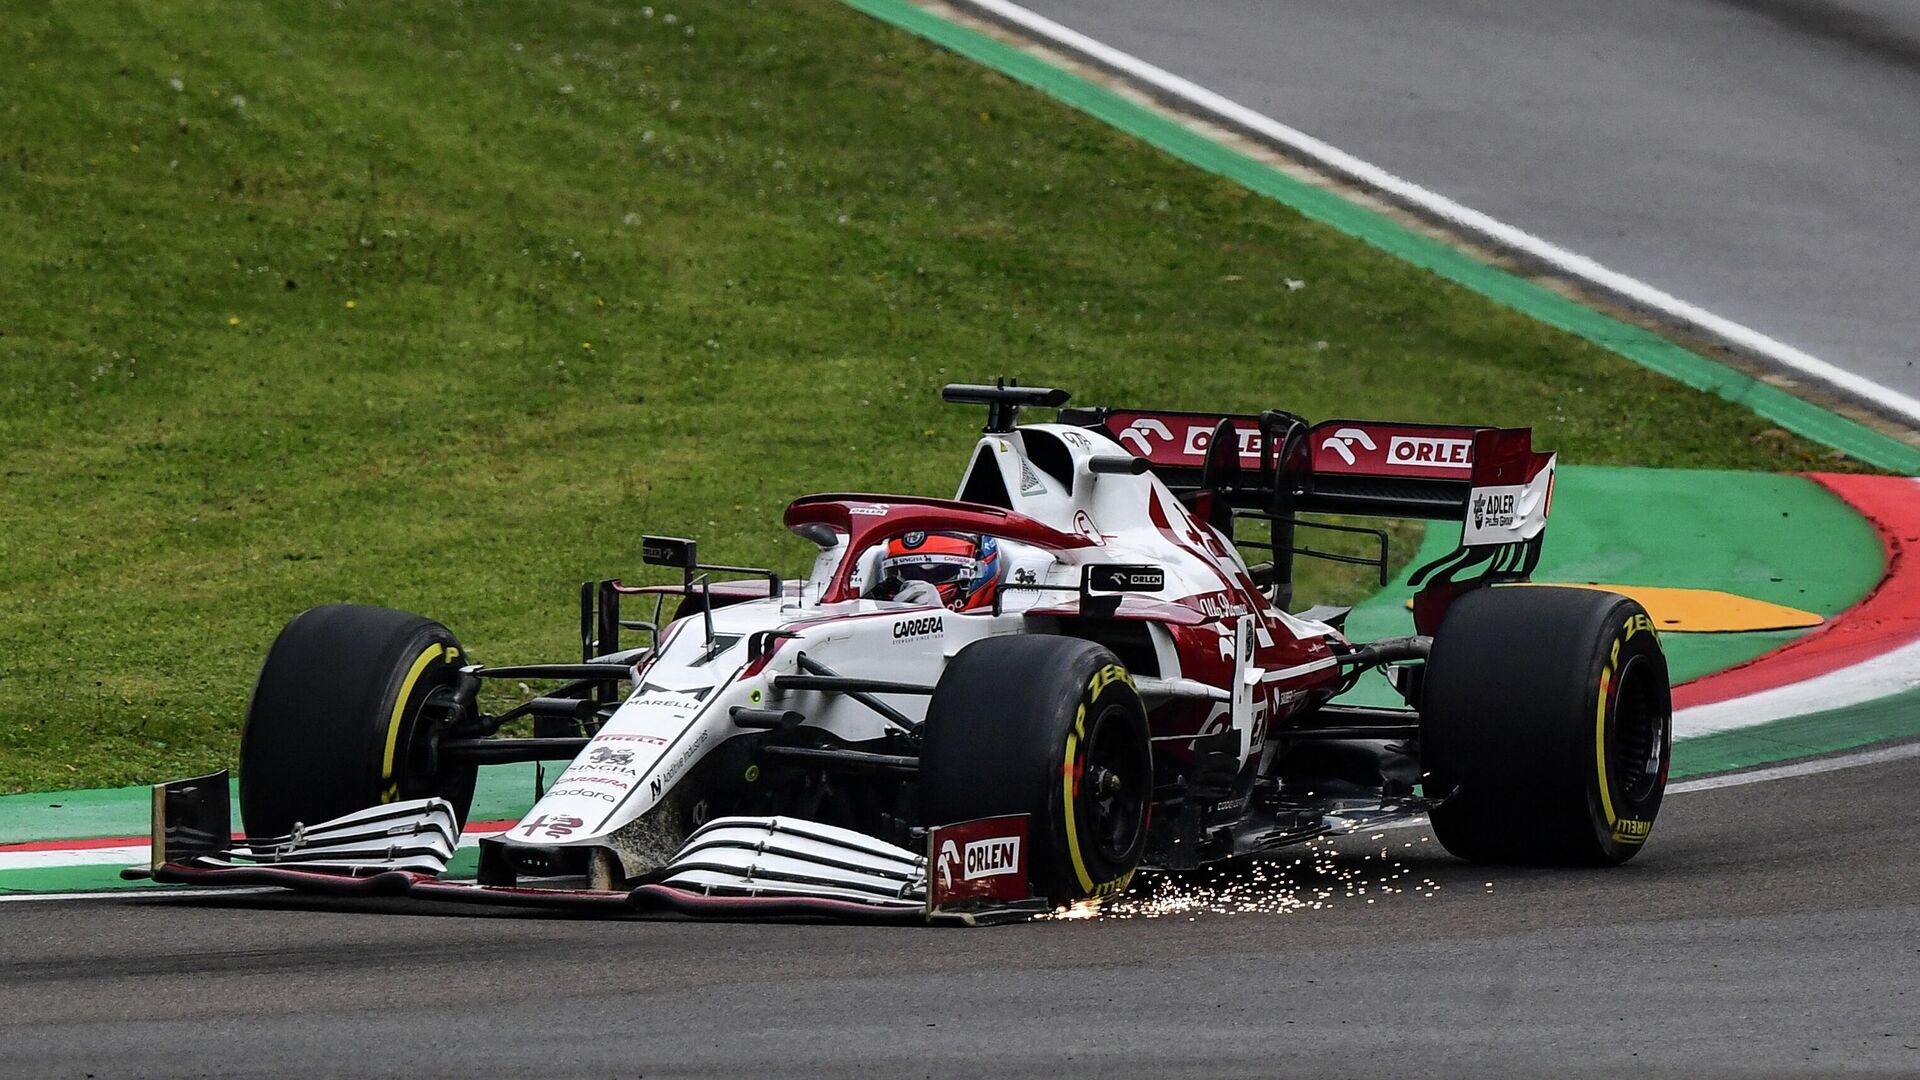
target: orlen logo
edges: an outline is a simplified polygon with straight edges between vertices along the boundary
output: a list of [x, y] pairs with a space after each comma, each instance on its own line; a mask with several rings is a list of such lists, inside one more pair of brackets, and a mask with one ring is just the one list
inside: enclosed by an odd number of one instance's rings
[[1162, 421], [1152, 418], [1141, 418], [1136, 420], [1117, 436], [1119, 441], [1132, 447], [1136, 454], [1143, 456], [1150, 455], [1152, 451], [1151, 436], [1156, 435], [1162, 439], [1173, 440], [1173, 433]]
[[936, 868], [944, 887], [952, 887], [953, 871], [957, 864], [963, 881], [1015, 874], [1020, 870], [1020, 836], [1006, 836], [989, 838], [968, 842], [963, 849], [950, 840], [942, 844]]
[[1017, 873], [1019, 869], [1020, 837], [995, 837], [968, 843], [964, 849], [963, 862], [963, 879], [968, 880]]
[[[1188, 428], [1183, 449], [1186, 454], [1205, 454], [1209, 448], [1216, 429], [1203, 426], [1193, 426]], [[1257, 430], [1236, 430], [1239, 454], [1243, 457], [1257, 457], [1259, 453], [1259, 434]]]
[[1395, 436], [1389, 441], [1388, 460], [1396, 465], [1421, 465], [1454, 469], [1469, 469], [1471, 465], [1472, 440], [1422, 437]]
[[1344, 427], [1338, 429], [1322, 443], [1322, 448], [1333, 451], [1339, 455], [1347, 465], [1355, 465], [1357, 460], [1352, 447], [1357, 444], [1369, 451], [1377, 450], [1377, 445], [1366, 431], [1356, 428]]

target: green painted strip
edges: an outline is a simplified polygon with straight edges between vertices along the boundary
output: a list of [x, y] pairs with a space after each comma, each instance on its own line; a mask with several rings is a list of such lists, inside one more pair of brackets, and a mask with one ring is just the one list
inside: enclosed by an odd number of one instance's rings
[[1920, 689], [1853, 706], [1685, 740], [1675, 743], [1671, 778], [1681, 779], [1851, 749], [1883, 741], [1920, 736]]
[[[1833, 617], [1863, 599], [1881, 582], [1885, 553], [1877, 532], [1859, 513], [1826, 489], [1802, 476], [1703, 470], [1652, 470], [1609, 467], [1568, 467], [1555, 491], [1555, 510], [1536, 580], [1709, 588]], [[1799, 631], [1663, 635], [1674, 681], [1692, 680], [1742, 663], [1804, 634]]]
[[951, 22], [905, 0], [844, 0], [847, 5], [923, 38], [1025, 84], [1195, 166], [1277, 200], [1316, 220], [1547, 324], [1594, 342], [1654, 371], [1747, 408], [1790, 431], [1839, 450], [1878, 468], [1920, 475], [1920, 450], [1690, 351], [1646, 329], [1619, 321], [1526, 279], [1487, 264], [1442, 241], [1418, 233], [1335, 194], [1286, 175], [1154, 111], [1028, 53]]
[[27, 893], [82, 892], [86, 891], [165, 888], [146, 881], [126, 881], [119, 877], [120, 865], [115, 864], [19, 869], [0, 872], [0, 896]]
[[[529, 763], [485, 767], [481, 770], [468, 820], [481, 821], [518, 820], [535, 802], [536, 767]], [[544, 762], [544, 784], [550, 788], [569, 761]]]
[[138, 786], [107, 789], [77, 790], [0, 796], [0, 844], [47, 840], [146, 835], [150, 829], [151, 787]]
[[[12, 894], [167, 888], [147, 881], [127, 881], [119, 877], [121, 863], [8, 870], [0, 871], [0, 896]], [[477, 875], [479, 862], [478, 848], [468, 848], [456, 852], [449, 862], [445, 876], [450, 879], [471, 879]]]
[[[151, 787], [145, 786], [0, 796], [0, 844], [49, 840], [148, 835], [150, 829]], [[534, 802], [535, 768], [531, 763], [482, 767], [469, 818], [475, 821], [518, 819]], [[567, 762], [550, 762], [546, 764], [546, 781], [550, 786]], [[237, 783], [232, 788], [233, 805], [238, 806]]]

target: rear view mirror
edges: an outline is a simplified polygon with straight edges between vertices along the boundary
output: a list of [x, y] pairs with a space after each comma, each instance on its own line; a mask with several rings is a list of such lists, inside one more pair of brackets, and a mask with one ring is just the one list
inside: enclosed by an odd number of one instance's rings
[[696, 542], [690, 539], [655, 536], [642, 536], [642, 561], [647, 564], [691, 570], [696, 564]]
[[1089, 471], [1098, 474], [1140, 475], [1150, 471], [1151, 463], [1148, 459], [1127, 454], [1092, 455], [1087, 461]]

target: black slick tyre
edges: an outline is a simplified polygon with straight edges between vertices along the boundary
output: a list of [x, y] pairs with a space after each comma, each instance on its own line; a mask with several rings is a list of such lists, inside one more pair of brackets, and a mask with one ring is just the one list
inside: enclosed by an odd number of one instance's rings
[[291, 619], [268, 651], [247, 709], [241, 741], [239, 791], [243, 824], [250, 836], [283, 836], [297, 823], [312, 824], [383, 803], [436, 795], [449, 799], [463, 822], [472, 797], [476, 769], [450, 770], [434, 767], [430, 741], [435, 734], [423, 708], [435, 691], [454, 685], [466, 660], [459, 643], [445, 627], [421, 616], [375, 607], [334, 604], [310, 609]]
[[1473, 590], [1454, 602], [1438, 630], [1426, 669], [1421, 724], [1423, 791], [1438, 802], [1429, 813], [1436, 837], [1449, 852], [1472, 861], [1568, 865], [1618, 864], [1632, 858], [1646, 843], [1663, 799], [1671, 746], [1671, 697], [1667, 664], [1653, 622], [1637, 601], [1596, 590], [1544, 587], [1502, 587]]
[[929, 827], [1000, 815], [1029, 814], [1029, 871], [1032, 890], [1056, 905], [1109, 898], [1124, 892], [1145, 849], [1153, 779], [1145, 711], [1130, 676], [1108, 648], [1080, 639], [1038, 635], [989, 638], [964, 647], [949, 663], [935, 688], [923, 732], [919, 786], [921, 818]]

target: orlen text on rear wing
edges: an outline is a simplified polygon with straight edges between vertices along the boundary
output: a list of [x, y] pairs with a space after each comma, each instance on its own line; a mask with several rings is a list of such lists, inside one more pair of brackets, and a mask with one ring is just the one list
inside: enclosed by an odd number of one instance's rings
[[1268, 517], [1275, 522], [1274, 551], [1278, 580], [1289, 583], [1291, 554], [1321, 554], [1294, 546], [1292, 531], [1302, 513], [1462, 521], [1462, 544], [1454, 553], [1414, 572], [1413, 584], [1454, 594], [1454, 583], [1525, 579], [1536, 563], [1551, 496], [1555, 456], [1532, 450], [1530, 430], [1339, 419], [1310, 424], [1296, 415], [1275, 410], [1252, 415], [1113, 409], [1066, 409], [1060, 420], [1104, 431], [1151, 467], [1197, 514], [1231, 536], [1233, 515]]

